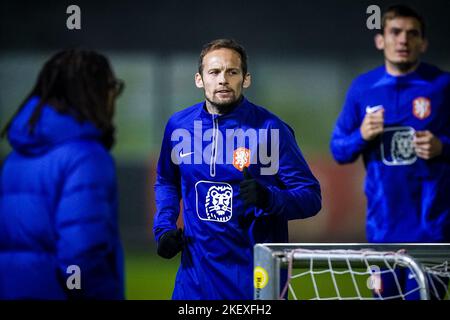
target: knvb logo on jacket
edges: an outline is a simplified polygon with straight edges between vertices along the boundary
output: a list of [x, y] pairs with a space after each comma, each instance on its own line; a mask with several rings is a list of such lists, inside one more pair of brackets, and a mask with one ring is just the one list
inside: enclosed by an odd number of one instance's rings
[[232, 206], [233, 190], [230, 184], [221, 182], [199, 181], [195, 184], [196, 196], [196, 209], [198, 217], [202, 220], [210, 221], [225, 222], [229, 221], [232, 216]]
[[409, 165], [414, 163], [417, 159], [414, 148], [413, 141], [415, 130], [411, 127], [389, 127], [384, 129], [382, 136], [381, 149], [381, 154], [383, 163], [390, 166], [399, 165]]
[[249, 149], [243, 147], [239, 147], [234, 151], [233, 156], [233, 163], [234, 167], [240, 171], [243, 171], [244, 167], [249, 167], [250, 163], [251, 154]]
[[239, 128], [225, 130], [225, 137], [218, 127], [214, 127], [203, 131], [202, 121], [194, 121], [194, 128], [193, 132], [183, 128], [179, 128], [174, 130], [171, 135], [171, 142], [178, 142], [172, 147], [171, 156], [172, 162], [177, 165], [183, 164], [187, 165], [194, 164], [207, 164], [213, 166], [217, 164], [229, 164], [234, 166], [238, 170], [242, 171], [244, 166], [257, 163], [261, 165], [261, 175], [274, 175], [278, 172], [279, 166], [279, 129], [257, 129], [249, 128], [245, 130]]
[[431, 112], [431, 103], [429, 99], [424, 97], [419, 97], [415, 99], [414, 99], [412, 105], [413, 103], [413, 113], [415, 117], [421, 120], [422, 120], [430, 116]]

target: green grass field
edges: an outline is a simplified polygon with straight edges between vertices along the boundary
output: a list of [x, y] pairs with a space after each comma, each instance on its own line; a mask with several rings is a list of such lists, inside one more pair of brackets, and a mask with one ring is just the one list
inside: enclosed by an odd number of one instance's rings
[[[126, 257], [126, 298], [130, 300], [166, 300], [171, 299], [176, 273], [180, 262], [179, 254], [176, 258], [170, 260], [166, 260], [154, 255], [147, 253], [128, 253]], [[292, 286], [296, 295], [297, 299], [311, 299], [316, 297], [313, 283], [309, 274], [301, 277], [296, 278], [291, 281]], [[355, 286], [349, 274], [345, 274], [341, 275], [337, 274], [334, 279], [339, 289], [339, 296], [346, 298], [358, 296]], [[324, 298], [335, 297], [337, 296], [330, 273], [325, 273], [316, 277], [316, 282], [320, 297]], [[372, 297], [372, 293], [367, 286], [367, 275], [355, 276], [359, 294], [364, 297]], [[302, 272], [305, 270], [297, 270], [294, 274]], [[289, 299], [293, 299], [293, 295], [289, 294]], [[356, 268], [355, 271], [363, 271]]]
[[[321, 298], [330, 298], [339, 296], [343, 298], [352, 298], [361, 296], [363, 297], [372, 298], [372, 293], [367, 285], [368, 275], [354, 275], [355, 280], [354, 284], [352, 277], [349, 273], [341, 274], [334, 274], [334, 280], [330, 272], [325, 272], [322, 274], [317, 274], [314, 276], [318, 293]], [[291, 280], [291, 285], [298, 300], [308, 300], [317, 298], [317, 296], [311, 276], [309, 273]], [[295, 270], [294, 274], [299, 273], [303, 273], [307, 270]], [[354, 271], [363, 272], [364, 270], [355, 268]], [[294, 299], [290, 291], [289, 299]], [[336, 271], [342, 272], [342, 269], [336, 269]], [[334, 284], [335, 282], [338, 292], [336, 290]]]
[[[166, 260], [147, 253], [143, 254], [132, 253], [127, 255], [126, 264], [126, 295], [127, 299], [138, 300], [163, 300], [170, 299], [174, 284], [176, 272], [179, 264], [179, 256], [171, 260]], [[299, 299], [312, 299], [315, 295], [314, 288], [309, 276], [294, 279], [291, 283]], [[332, 284], [332, 279], [329, 273], [316, 277], [317, 284], [321, 297], [330, 297], [336, 295]], [[340, 295], [346, 297], [355, 296], [356, 292], [349, 275], [342, 276], [338, 275], [336, 279], [338, 285], [341, 290]], [[372, 296], [366, 285], [367, 277], [358, 277], [357, 280], [360, 293], [366, 296]], [[288, 298], [293, 299], [292, 294]]]
[[176, 274], [180, 261], [178, 255], [175, 259], [167, 260], [163, 259], [157, 256], [146, 253], [145, 254], [134, 253], [130, 254], [127, 254], [125, 263], [126, 283], [126, 298], [132, 300], [167, 300], [171, 298], [173, 288]]

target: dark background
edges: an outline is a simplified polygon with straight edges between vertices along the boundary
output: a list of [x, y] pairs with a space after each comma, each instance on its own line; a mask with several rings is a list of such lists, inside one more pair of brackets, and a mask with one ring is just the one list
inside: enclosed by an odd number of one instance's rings
[[[188, 1], [47, 1], [22, 1], [2, 1], [0, 17], [0, 34], [2, 49], [23, 49], [27, 50], [46, 49], [56, 50], [66, 46], [82, 45], [99, 49], [136, 50], [149, 51], [167, 54], [180, 51], [197, 52], [205, 42], [211, 39], [223, 37], [232, 37], [243, 43], [251, 55], [269, 53], [278, 56], [295, 55], [299, 52], [323, 55], [346, 59], [362, 55], [373, 55], [372, 41], [364, 27], [367, 17], [365, 13], [368, 6], [374, 4], [383, 8], [390, 4], [399, 3], [394, 1], [358, 1], [354, 0], [328, 1], [321, 0], [311, 1], [295, 1], [291, 0], [267, 1], [250, 0], [208, 1], [204, 0]], [[443, 0], [431, 1], [407, 1], [401, 2], [415, 7], [425, 17], [428, 24], [428, 34], [430, 41], [438, 46], [440, 50], [433, 50], [429, 56], [433, 58], [444, 58], [450, 45], [448, 38], [450, 31], [448, 16], [450, 12], [450, 2]], [[66, 19], [65, 10], [69, 4], [77, 4], [82, 10], [82, 31], [73, 32], [64, 28]]]

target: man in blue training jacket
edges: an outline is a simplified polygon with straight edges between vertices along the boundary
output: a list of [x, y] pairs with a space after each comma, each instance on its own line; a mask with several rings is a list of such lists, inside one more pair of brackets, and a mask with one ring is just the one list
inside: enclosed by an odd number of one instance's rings
[[[253, 299], [253, 247], [255, 243], [268, 242], [288, 242], [288, 220], [311, 217], [321, 209], [320, 185], [311, 172], [295, 140], [293, 129], [267, 110], [250, 102], [242, 95], [243, 89], [250, 86], [251, 78], [247, 70], [247, 56], [245, 51], [235, 40], [219, 39], [205, 45], [200, 55], [198, 72], [195, 76], [195, 86], [203, 89], [206, 101], [194, 105], [174, 114], [169, 120], [165, 130], [157, 171], [157, 180], [155, 186], [157, 210], [153, 228], [158, 247], [158, 255], [170, 259], [182, 250], [181, 265], [177, 274], [173, 299]], [[183, 199], [183, 211], [184, 229], [177, 229], [176, 223], [180, 209], [180, 199]]]
[[[367, 173], [365, 188], [368, 204], [366, 230], [368, 241], [377, 243], [420, 242], [430, 243], [443, 242], [450, 242], [450, 201], [448, 196], [450, 188], [450, 74], [418, 60], [427, 48], [424, 20], [409, 7], [398, 5], [388, 8], [382, 19], [382, 33], [376, 35], [375, 41], [376, 47], [384, 52], [385, 64], [358, 77], [351, 85], [342, 111], [338, 119], [331, 139], [331, 150], [336, 161], [342, 164], [353, 162], [362, 154]], [[398, 277], [406, 291], [418, 285], [404, 273]], [[382, 294], [387, 296], [396, 288], [391, 280], [384, 279]]]

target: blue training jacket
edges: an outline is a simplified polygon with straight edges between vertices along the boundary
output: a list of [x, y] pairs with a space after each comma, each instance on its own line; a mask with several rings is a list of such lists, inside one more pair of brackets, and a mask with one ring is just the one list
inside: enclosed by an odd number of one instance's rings
[[[332, 136], [331, 150], [336, 160], [340, 163], [354, 162], [362, 154], [367, 173], [365, 184], [365, 191], [368, 203], [366, 232], [369, 242], [450, 242], [450, 74], [422, 62], [416, 71], [404, 76], [395, 77], [388, 74], [383, 66], [360, 76], [352, 84]], [[428, 130], [441, 139], [443, 146], [442, 155], [430, 160], [419, 159], [415, 154], [412, 143], [414, 132]], [[367, 111], [375, 110], [379, 105], [384, 108], [385, 129], [382, 135], [373, 141], [367, 143], [361, 136], [360, 127]]]
[[[33, 97], [15, 118], [7, 136], [13, 149], [4, 161], [0, 175], [0, 299], [58, 299], [79, 298], [102, 299], [120, 299], [124, 296], [123, 273], [123, 257], [118, 230], [116, 177], [113, 159], [100, 142], [100, 131], [88, 122], [80, 123], [71, 116], [58, 113], [51, 107], [45, 105], [33, 133], [29, 132], [28, 121], [39, 100]], [[81, 273], [81, 289], [68, 290], [67, 283], [75, 285], [77, 280], [68, 277], [76, 274], [71, 265], [79, 266]]]
[[[253, 247], [255, 243], [270, 242], [288, 242], [288, 220], [311, 217], [321, 209], [320, 186], [308, 167], [295, 140], [293, 130], [273, 114], [243, 98], [241, 102], [230, 112], [221, 116], [209, 114], [204, 107], [204, 102], [192, 106], [173, 115], [169, 120], [165, 130], [157, 171], [157, 180], [155, 185], [157, 210], [153, 228], [156, 240], [164, 233], [175, 228], [180, 209], [180, 198], [183, 205], [184, 233], [186, 245], [183, 251], [173, 294], [173, 299], [253, 299]], [[265, 210], [258, 208], [245, 208], [239, 194], [239, 185], [243, 178], [242, 168], [248, 165], [251, 176], [270, 190], [269, 207]], [[271, 153], [266, 150], [272, 150], [271, 159], [265, 156]]]

